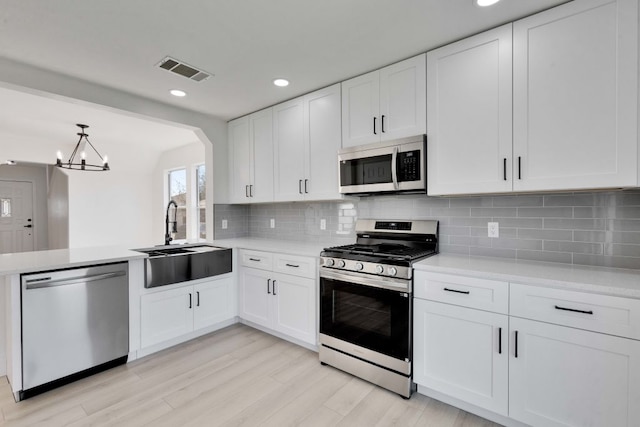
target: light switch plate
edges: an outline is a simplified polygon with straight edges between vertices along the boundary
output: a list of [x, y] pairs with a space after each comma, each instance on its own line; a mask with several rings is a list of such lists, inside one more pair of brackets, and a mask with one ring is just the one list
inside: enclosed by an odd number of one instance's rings
[[320, 229], [322, 230], [326, 230], [326, 219], [321, 219], [320, 222]]
[[499, 223], [497, 222], [488, 222], [488, 237], [493, 238], [499, 238]]
[[276, 219], [272, 218], [270, 220], [270, 228], [275, 228], [275, 220]]
[[223, 219], [221, 225], [222, 229], [227, 229], [228, 227], [228, 221], [227, 219]]

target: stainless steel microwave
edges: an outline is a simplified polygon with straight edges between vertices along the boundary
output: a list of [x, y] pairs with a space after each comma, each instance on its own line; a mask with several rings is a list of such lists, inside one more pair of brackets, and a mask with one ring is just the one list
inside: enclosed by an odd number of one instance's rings
[[426, 193], [426, 135], [416, 136], [362, 146], [352, 147], [340, 150], [338, 156], [340, 180], [339, 191], [344, 194], [364, 194], [409, 192], [414, 193]]

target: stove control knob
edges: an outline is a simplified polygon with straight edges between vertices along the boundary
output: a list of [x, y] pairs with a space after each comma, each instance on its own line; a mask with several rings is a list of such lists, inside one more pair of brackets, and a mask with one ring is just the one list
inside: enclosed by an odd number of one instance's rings
[[325, 261], [326, 266], [330, 267], [334, 265], [335, 263], [335, 261], [333, 259], [329, 258]]
[[363, 270], [364, 267], [362, 263], [359, 262], [355, 264], [355, 268], [358, 272], [359, 271]]
[[390, 267], [388, 270], [388, 274], [392, 276], [395, 276], [397, 273], [397, 269], [394, 267]]
[[376, 271], [378, 274], [382, 274], [384, 271], [384, 267], [380, 265], [377, 265], [376, 267]]
[[345, 261], [343, 260], [338, 260], [337, 262], [337, 266], [340, 268], [344, 268], [345, 266]]

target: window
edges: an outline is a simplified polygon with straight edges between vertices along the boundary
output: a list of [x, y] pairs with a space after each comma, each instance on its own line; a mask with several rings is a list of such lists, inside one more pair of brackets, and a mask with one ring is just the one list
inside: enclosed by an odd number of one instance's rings
[[199, 238], [204, 239], [206, 238], [206, 174], [205, 165], [203, 164], [196, 167], [196, 180], [197, 192], [196, 211], [198, 227], [198, 234]]
[[[187, 221], [187, 174], [186, 169], [180, 169], [176, 170], [168, 171], [168, 192], [169, 200], [173, 200], [178, 205], [178, 209], [176, 209], [176, 216], [175, 221], [177, 221], [177, 232], [174, 237], [175, 240], [182, 240], [186, 239]], [[170, 215], [169, 221], [175, 220]]]

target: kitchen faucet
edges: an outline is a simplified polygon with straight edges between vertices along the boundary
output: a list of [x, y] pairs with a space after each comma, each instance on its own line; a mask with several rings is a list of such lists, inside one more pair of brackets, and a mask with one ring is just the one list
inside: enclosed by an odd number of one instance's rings
[[173, 226], [171, 232], [176, 234], [177, 230], [177, 212], [178, 206], [175, 201], [171, 200], [168, 204], [166, 209], [165, 228], [165, 245], [169, 245], [173, 239], [169, 231], [169, 211], [172, 204], [174, 207], [174, 221], [172, 221]]

